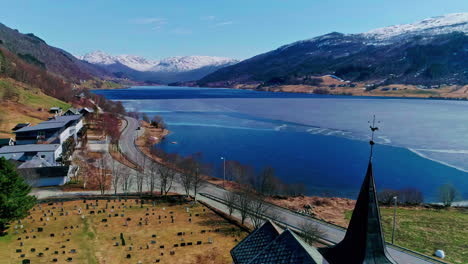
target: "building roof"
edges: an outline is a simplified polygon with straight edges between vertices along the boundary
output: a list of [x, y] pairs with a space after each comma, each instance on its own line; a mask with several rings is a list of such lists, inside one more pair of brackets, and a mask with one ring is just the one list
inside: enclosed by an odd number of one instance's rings
[[60, 110], [63, 108], [59, 107], [51, 107], [50, 110]]
[[89, 113], [93, 113], [95, 111], [91, 108], [85, 107], [81, 109], [80, 108], [80, 113], [86, 112], [85, 111]]
[[36, 155], [31, 159], [24, 162], [18, 166], [19, 169], [28, 168], [36, 168], [47, 167], [51, 167], [52, 165], [44, 159], [41, 158]]
[[80, 110], [72, 107], [70, 108], [66, 111], [65, 111], [64, 115], [68, 112], [69, 112], [75, 115], [79, 115], [80, 114]]
[[347, 263], [386, 264], [393, 264], [397, 263], [388, 255], [380, 221], [380, 214], [378, 204], [371, 159], [368, 164], [367, 172], [363, 183], [344, 239], [336, 245], [330, 248], [321, 249], [321, 252], [330, 264]]
[[24, 127], [26, 127], [30, 126], [30, 123], [19, 123], [11, 130], [15, 131]]
[[1, 148], [0, 149], [0, 154], [16, 153], [35, 152], [52, 152], [57, 150], [60, 146], [60, 144], [25, 144], [27, 145], [23, 145], [5, 146]]
[[326, 263], [318, 250], [309, 245], [291, 231], [289, 229], [283, 230], [270, 221], [266, 221], [262, 226], [254, 231], [230, 251], [233, 258], [234, 263], [239, 264], [250, 264], [259, 263], [270, 264], [282, 263], [307, 264]]
[[288, 229], [270, 243], [247, 263], [252, 264], [260, 263], [267, 264], [280, 264], [282, 263], [287, 264], [291, 263], [298, 264], [321, 264], [325, 262], [321, 254], [314, 248], [303, 241], [291, 231]]
[[81, 116], [83, 115], [72, 115], [68, 116], [58, 116], [51, 119], [47, 121], [42, 122], [34, 126], [24, 127], [14, 132], [16, 133], [20, 133], [24, 132], [37, 131], [43, 130], [58, 129], [66, 126], [71, 122], [73, 122], [78, 120], [83, 117]]
[[231, 250], [231, 254], [235, 263], [240, 264], [247, 263], [264, 248], [270, 243], [277, 237], [281, 234], [282, 230], [270, 221], [266, 221], [262, 226], [257, 229], [244, 239], [237, 245]]

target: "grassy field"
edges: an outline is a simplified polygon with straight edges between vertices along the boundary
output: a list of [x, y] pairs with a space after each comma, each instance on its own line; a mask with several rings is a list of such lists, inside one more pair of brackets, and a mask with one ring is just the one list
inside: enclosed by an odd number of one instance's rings
[[[229, 251], [247, 234], [203, 206], [198, 204], [192, 205], [186, 203], [178, 205], [163, 203], [141, 205], [134, 200], [123, 201], [88, 201], [84, 204], [82, 200], [76, 201], [37, 206], [32, 210], [30, 216], [18, 223], [11, 226], [8, 235], [0, 238], [0, 263], [20, 263], [24, 259], [30, 259], [32, 263], [49, 263], [56, 259], [56, 263], [67, 263], [67, 258], [72, 258], [73, 263], [140, 263], [152, 263], [156, 262], [163, 263], [232, 263]], [[121, 233], [125, 241], [125, 245], [122, 244]], [[42, 232], [38, 232], [40, 227], [44, 228]]]
[[33, 124], [36, 124], [47, 119], [51, 115], [48, 113], [48, 109], [54, 106], [58, 106], [65, 110], [69, 108], [70, 105], [57, 99], [46, 95], [39, 90], [10, 79], [0, 79], [0, 98], [3, 98], [4, 94], [8, 91], [12, 94], [10, 100], [1, 102], [0, 107], [0, 137], [12, 137], [11, 129], [18, 123], [29, 122]]
[[[422, 208], [397, 208], [397, 221], [395, 237], [395, 244], [427, 255], [432, 256], [437, 249], [441, 249], [445, 251], [446, 255], [446, 261], [454, 263], [468, 263], [468, 209], [441, 209], [441, 210]], [[382, 207], [381, 209], [382, 223], [386, 241], [391, 242], [393, 214], [393, 208]], [[351, 215], [351, 211], [346, 212], [346, 219], [350, 219]]]

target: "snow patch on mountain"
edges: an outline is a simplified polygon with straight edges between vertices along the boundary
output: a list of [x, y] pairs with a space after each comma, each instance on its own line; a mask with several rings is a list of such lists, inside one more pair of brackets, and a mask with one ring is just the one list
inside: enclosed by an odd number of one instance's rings
[[178, 56], [176, 57], [171, 57], [160, 60], [157, 65], [150, 69], [150, 71], [159, 72], [182, 72], [189, 71], [205, 67], [215, 67], [232, 65], [238, 61], [228, 58], [221, 57], [201, 56]]
[[149, 60], [143, 57], [131, 55], [123, 55], [113, 56], [101, 51], [95, 51], [82, 56], [78, 56], [78, 58], [93, 64], [102, 65], [110, 65], [119, 63], [137, 71], [160, 72], [184, 72], [198, 69], [206, 67], [216, 67], [232, 65], [238, 62], [237, 60], [222, 57], [202, 56], [183, 56], [171, 57], [160, 60]]
[[405, 24], [379, 28], [363, 33], [364, 36], [377, 39], [377, 40], [384, 41], [403, 36], [422, 35], [436, 35], [445, 34], [457, 31], [461, 32], [468, 33], [468, 13], [456, 13], [435, 17], [429, 18], [410, 24]]

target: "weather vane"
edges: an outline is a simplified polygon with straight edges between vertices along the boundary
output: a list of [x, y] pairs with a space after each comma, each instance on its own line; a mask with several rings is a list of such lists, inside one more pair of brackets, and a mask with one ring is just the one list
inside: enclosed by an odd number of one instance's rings
[[[374, 133], [379, 129], [376, 125], [376, 121], [375, 116], [374, 114], [373, 117], [372, 124], [371, 121], [369, 121], [367, 122], [371, 124], [370, 126], [371, 132], [371, 139], [369, 143], [370, 143], [371, 147], [370, 155], [370, 159], [372, 159], [373, 153], [373, 146], [375, 145], [374, 138]], [[377, 121], [377, 124], [381, 122], [379, 121]]]

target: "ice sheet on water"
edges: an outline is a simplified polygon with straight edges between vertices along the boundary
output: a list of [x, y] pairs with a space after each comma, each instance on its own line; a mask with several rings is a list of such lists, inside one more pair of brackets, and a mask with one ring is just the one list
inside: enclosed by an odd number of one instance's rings
[[[468, 101], [456, 101], [405, 99], [354, 98], [340, 97], [310, 98], [225, 98], [177, 99], [124, 101], [125, 106], [140, 111], [167, 116], [168, 123], [180, 123], [190, 115], [190, 123], [200, 125], [214, 125], [258, 129], [275, 129], [280, 131], [284, 129], [296, 129], [303, 132], [316, 133], [333, 136], [342, 136], [354, 139], [368, 140], [370, 134], [368, 121], [375, 115], [381, 122], [376, 136], [376, 142], [414, 149], [451, 150], [468, 150]], [[455, 153], [448, 154], [433, 151], [422, 154], [429, 158], [461, 169], [468, 170], [468, 160], [464, 158], [467, 154]]]

